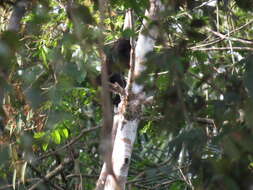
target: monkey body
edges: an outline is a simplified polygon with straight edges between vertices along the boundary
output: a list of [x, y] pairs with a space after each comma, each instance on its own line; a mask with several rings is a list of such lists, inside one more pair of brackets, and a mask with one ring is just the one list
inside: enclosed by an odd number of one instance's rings
[[[129, 66], [130, 58], [130, 52], [131, 50], [130, 39], [120, 38], [109, 47], [105, 47], [104, 51], [106, 55], [106, 62], [108, 74], [109, 82], [114, 84], [117, 83], [123, 88], [125, 88], [126, 84], [126, 79], [125, 81], [124, 75], [125, 71], [129, 69], [130, 65]], [[112, 101], [113, 105], [118, 105], [120, 102], [120, 96], [118, 95], [112, 95]], [[98, 85], [101, 85], [101, 75], [99, 75], [97, 79], [98, 83]]]
[[123, 72], [128, 69], [129, 69], [130, 54], [131, 48], [130, 41], [129, 39], [121, 38], [115, 42], [111, 48], [105, 49], [105, 52], [107, 57], [106, 61], [108, 72], [109, 75], [113, 73]]

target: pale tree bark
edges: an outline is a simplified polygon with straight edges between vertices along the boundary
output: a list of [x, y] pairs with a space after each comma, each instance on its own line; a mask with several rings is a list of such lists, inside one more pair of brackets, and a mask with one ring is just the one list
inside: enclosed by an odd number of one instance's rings
[[[129, 166], [134, 142], [135, 141], [137, 129], [139, 124], [143, 106], [147, 98], [142, 84], [137, 84], [135, 81], [141, 74], [146, 69], [145, 65], [147, 53], [153, 51], [154, 45], [159, 33], [158, 30], [158, 25], [153, 23], [159, 20], [161, 13], [164, 9], [163, 5], [161, 4], [160, 0], [150, 0], [150, 9], [144, 14], [148, 20], [145, 19], [136, 44], [136, 48], [132, 46], [132, 49], [130, 61], [130, 69], [126, 88], [121, 95], [122, 100], [119, 106], [117, 113], [115, 113], [113, 121], [113, 130], [115, 134], [112, 134], [113, 144], [112, 159], [113, 175], [108, 172], [107, 169], [106, 164], [104, 164], [97, 184], [97, 190], [103, 189], [106, 190], [124, 190], [127, 179]], [[132, 26], [132, 21], [130, 20], [125, 22]], [[126, 17], [131, 19], [131, 15]]]

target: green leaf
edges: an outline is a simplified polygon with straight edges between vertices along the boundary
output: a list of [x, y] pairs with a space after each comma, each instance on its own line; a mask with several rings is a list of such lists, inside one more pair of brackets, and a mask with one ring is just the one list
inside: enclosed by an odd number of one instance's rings
[[36, 132], [34, 135], [35, 140], [36, 139], [39, 139], [43, 137], [45, 134], [45, 132]]
[[48, 147], [49, 144], [48, 143], [44, 143], [42, 146], [43, 151], [46, 151]]
[[65, 137], [63, 138], [68, 138], [69, 134], [69, 132], [67, 128], [63, 128], [65, 129], [60, 130], [61, 134], [61, 136]]
[[27, 160], [26, 163], [25, 161], [23, 165], [22, 163], [21, 174], [21, 182], [24, 183], [25, 183], [25, 177], [27, 165]]
[[45, 46], [40, 49], [40, 54], [42, 58], [44, 66], [48, 69], [47, 56], [48, 50]]
[[252, 161], [249, 165], [249, 166], [252, 170], [253, 166], [253, 162]]
[[152, 127], [152, 121], [148, 121], [148, 123], [142, 128], [140, 132], [143, 134], [143, 133], [147, 133]]
[[17, 171], [18, 170], [14, 169], [12, 181], [12, 186], [14, 190], [15, 190], [15, 186], [17, 174]]
[[61, 138], [59, 130], [54, 130], [56, 131], [53, 131], [51, 135], [52, 139], [56, 144], [60, 144], [61, 142]]

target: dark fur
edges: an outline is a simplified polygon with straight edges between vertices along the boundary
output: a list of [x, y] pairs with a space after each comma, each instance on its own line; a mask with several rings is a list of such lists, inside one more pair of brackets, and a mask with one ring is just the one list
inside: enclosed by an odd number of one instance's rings
[[[130, 55], [131, 48], [130, 41], [129, 39], [121, 38], [111, 45], [113, 46], [105, 47], [105, 52], [107, 57], [106, 60], [107, 67], [109, 80], [112, 83], [118, 83], [124, 89], [126, 85], [126, 81], [124, 77], [125, 71], [129, 69]], [[117, 106], [120, 102], [120, 96], [118, 95], [112, 95], [112, 103]], [[101, 85], [101, 76], [102, 75], [98, 76], [98, 84]]]

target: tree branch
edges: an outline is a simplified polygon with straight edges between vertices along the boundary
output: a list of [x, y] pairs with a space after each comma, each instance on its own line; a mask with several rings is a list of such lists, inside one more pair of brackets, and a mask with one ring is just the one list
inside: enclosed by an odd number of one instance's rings
[[54, 184], [53, 184], [44, 177], [39, 170], [29, 163], [28, 164], [28, 165], [31, 169], [32, 170], [40, 177], [38, 178], [42, 178], [44, 181], [57, 190], [64, 190], [62, 188], [57, 186]]
[[83, 128], [85, 129], [81, 130], [80, 134], [71, 140], [70, 141], [70, 142], [59, 148], [54, 151], [49, 152], [46, 154], [35, 160], [34, 162], [43, 160], [44, 159], [50, 156], [55, 154], [56, 153], [61, 151], [69, 147], [77, 142], [82, 138], [85, 133], [93, 131], [97, 129], [101, 128], [101, 126], [96, 126], [98, 127], [88, 128], [89, 129]]
[[222, 40], [225, 39], [229, 40], [234, 41], [240, 42], [246, 44], [253, 44], [253, 41], [252, 40], [244, 39], [233, 37], [226, 35], [223, 34], [212, 30], [208, 28], [207, 30], [217, 36], [221, 38]]
[[[190, 49], [196, 49], [201, 48], [215, 44], [220, 42], [224, 40], [226, 38], [221, 39], [223, 38], [216, 38], [216, 39], [211, 41], [211, 42], [203, 44], [197, 45], [193, 47], [190, 47]], [[253, 23], [253, 20], [250, 20], [250, 21], [239, 27], [231, 31], [230, 30], [230, 35], [238, 31], [243, 29], [244, 28]], [[225, 36], [227, 37], [228, 35], [226, 34]]]
[[[231, 47], [218, 47], [202, 48], [195, 47], [191, 47], [187, 49], [190, 49], [188, 50], [199, 51], [220, 51], [227, 50], [231, 50]], [[233, 50], [244, 51], [253, 51], [253, 48], [249, 47], [233, 47]]]
[[63, 162], [56, 167], [55, 169], [48, 173], [46, 175], [43, 179], [39, 180], [38, 182], [28, 189], [29, 190], [34, 190], [41, 184], [51, 179], [60, 173], [64, 168], [64, 167], [72, 162], [73, 162], [72, 158], [65, 158]]

